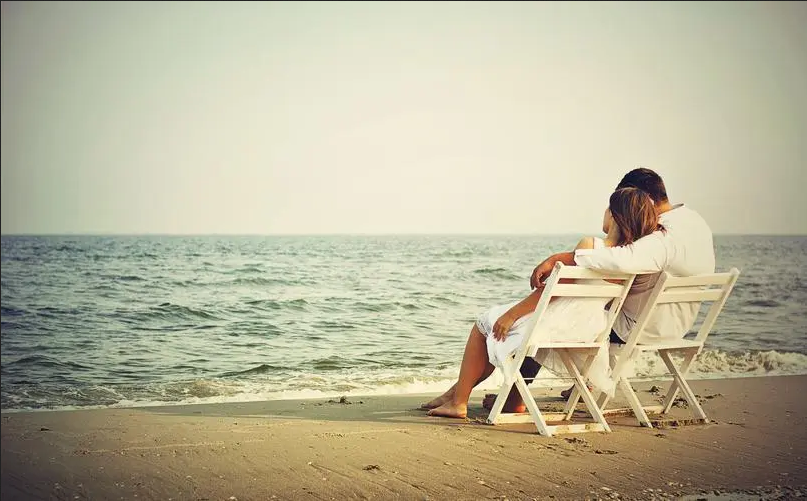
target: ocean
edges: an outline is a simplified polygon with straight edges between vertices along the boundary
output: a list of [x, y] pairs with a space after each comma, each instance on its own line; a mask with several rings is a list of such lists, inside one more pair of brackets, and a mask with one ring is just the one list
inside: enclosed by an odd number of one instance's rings
[[[2, 412], [348, 396], [444, 391], [455, 378], [467, 336], [478, 314], [493, 305], [516, 300], [529, 293], [529, 276], [535, 264], [549, 254], [572, 248], [581, 235], [471, 236], [344, 236], [2, 236], [1, 408]], [[738, 266], [741, 276], [692, 372], [692, 378], [713, 378], [807, 374], [807, 236], [719, 236], [714, 237], [719, 272]], [[637, 377], [662, 375], [662, 362], [648, 358], [637, 366]], [[539, 385], [563, 383], [543, 371]], [[495, 388], [500, 380], [494, 375], [481, 388]]]

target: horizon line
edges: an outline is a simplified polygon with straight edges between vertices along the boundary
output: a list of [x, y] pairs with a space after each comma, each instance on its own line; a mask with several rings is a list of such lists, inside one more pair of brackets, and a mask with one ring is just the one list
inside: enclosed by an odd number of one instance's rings
[[[377, 233], [355, 232], [309, 233], [219, 233], [215, 232], [205, 233], [127, 232], [34, 232], [0, 233], [0, 237], [295, 237], [318, 236], [487, 236], [570, 236], [586, 234], [588, 232], [518, 232], [494, 233], [438, 232], [421, 232]], [[807, 236], [807, 233], [768, 233], [746, 232], [712, 232], [716, 236]]]

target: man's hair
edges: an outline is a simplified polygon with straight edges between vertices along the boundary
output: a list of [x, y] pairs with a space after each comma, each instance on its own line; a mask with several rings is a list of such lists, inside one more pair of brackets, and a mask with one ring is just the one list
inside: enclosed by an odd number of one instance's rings
[[637, 188], [648, 194], [655, 203], [668, 202], [668, 198], [663, 180], [657, 173], [650, 169], [644, 168], [637, 168], [627, 173], [616, 187], [617, 190], [632, 187]]

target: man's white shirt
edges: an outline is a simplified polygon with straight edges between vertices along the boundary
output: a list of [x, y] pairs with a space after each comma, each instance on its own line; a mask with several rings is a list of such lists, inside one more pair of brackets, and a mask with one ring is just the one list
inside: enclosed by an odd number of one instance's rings
[[[690, 276], [711, 273], [715, 271], [715, 258], [712, 232], [705, 220], [697, 212], [680, 203], [661, 215], [659, 221], [664, 228], [640, 239], [628, 246], [593, 249], [580, 249], [575, 252], [576, 265], [589, 268], [639, 274], [629, 295], [614, 325], [615, 331], [624, 341], [635, 322], [661, 272], [666, 271], [675, 276]], [[659, 304], [639, 342], [647, 343], [662, 342], [666, 339], [680, 339], [693, 327], [700, 304]]]

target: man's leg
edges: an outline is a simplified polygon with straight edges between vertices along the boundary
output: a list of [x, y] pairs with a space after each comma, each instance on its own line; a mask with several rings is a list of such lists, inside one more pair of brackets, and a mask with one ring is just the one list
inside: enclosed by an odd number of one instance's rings
[[[624, 340], [623, 341], [616, 332], [612, 329], [610, 334], [609, 341], [612, 344], [626, 344]], [[575, 386], [573, 386], [561, 392], [561, 397], [565, 399], [569, 399]], [[589, 384], [589, 388], [591, 391], [591, 387]]]
[[[526, 412], [526, 407], [520, 394], [514, 385], [509, 394], [502, 411], [508, 413], [517, 413]], [[519, 371], [528, 385], [534, 380], [540, 370], [541, 366], [531, 356], [524, 359]], [[488, 410], [492, 409], [494, 403], [497, 396], [496, 394], [486, 394], [483, 400], [483, 407]]]

